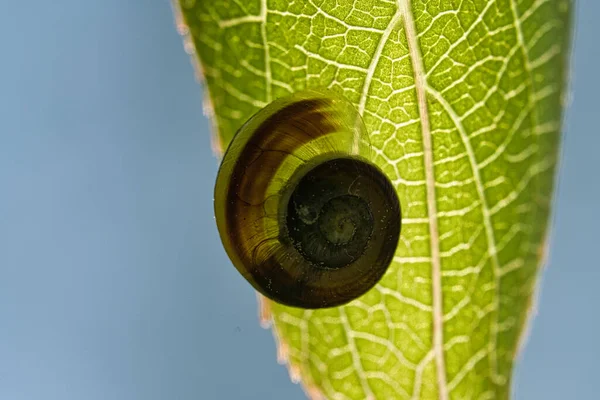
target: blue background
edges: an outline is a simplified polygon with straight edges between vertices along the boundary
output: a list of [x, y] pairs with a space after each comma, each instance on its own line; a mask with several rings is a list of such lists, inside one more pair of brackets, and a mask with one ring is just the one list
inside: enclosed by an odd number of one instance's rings
[[[0, 400], [290, 399], [305, 399], [300, 386], [290, 383], [285, 367], [278, 365], [271, 333], [258, 327], [255, 294], [227, 260], [218, 238], [212, 214], [212, 189], [218, 164], [210, 149], [209, 123], [202, 114], [202, 91], [176, 29], [169, 0], [38, 1], [4, 1], [0, 15], [0, 291]], [[597, 235], [600, 200], [598, 110], [600, 55], [598, 44], [600, 3], [593, 0], [578, 1], [571, 105], [567, 117], [550, 263], [544, 277], [539, 312], [515, 380], [516, 399], [589, 399], [598, 396], [600, 274]]]

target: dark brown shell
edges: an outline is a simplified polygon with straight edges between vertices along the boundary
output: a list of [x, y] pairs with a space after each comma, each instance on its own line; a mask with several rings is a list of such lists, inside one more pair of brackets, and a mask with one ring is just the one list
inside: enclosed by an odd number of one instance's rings
[[256, 290], [276, 302], [300, 308], [325, 308], [344, 304], [364, 294], [379, 281], [392, 261], [398, 242], [401, 225], [401, 212], [397, 194], [387, 176], [371, 162], [371, 150], [366, 129], [356, 109], [344, 98], [331, 92], [309, 90], [275, 101], [255, 114], [237, 133], [226, 152], [219, 171], [215, 191], [215, 212], [218, 229], [225, 248], [234, 265]]

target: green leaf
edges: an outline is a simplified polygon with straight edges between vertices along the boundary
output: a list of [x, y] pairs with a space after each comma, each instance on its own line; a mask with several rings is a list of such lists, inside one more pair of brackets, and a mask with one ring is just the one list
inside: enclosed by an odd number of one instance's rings
[[341, 308], [310, 311], [269, 304], [281, 355], [288, 360], [292, 376], [301, 379], [309, 396], [337, 399], [508, 399], [512, 370], [532, 306], [538, 276], [543, 263], [559, 144], [563, 101], [569, 50], [570, 0], [180, 0], [181, 28], [189, 28], [188, 45], [196, 50], [220, 149], [224, 148], [244, 121], [271, 100], [308, 87], [328, 87], [339, 91], [356, 104], [370, 132], [378, 163], [396, 186], [403, 209], [402, 233], [394, 263], [382, 281], [364, 296]]

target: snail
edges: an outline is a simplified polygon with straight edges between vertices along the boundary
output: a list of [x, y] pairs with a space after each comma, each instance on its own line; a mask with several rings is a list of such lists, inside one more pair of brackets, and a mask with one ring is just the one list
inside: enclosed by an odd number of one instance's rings
[[289, 306], [309, 309], [326, 308], [342, 305], [364, 294], [380, 280], [393, 260], [401, 229], [401, 207], [395, 189], [387, 176], [372, 161], [373, 154], [367, 130], [357, 109], [343, 96], [328, 90], [305, 90], [271, 102], [252, 116], [238, 131], [226, 150], [218, 172], [214, 195], [216, 224], [224, 247], [234, 266], [257, 291], [275, 302]]

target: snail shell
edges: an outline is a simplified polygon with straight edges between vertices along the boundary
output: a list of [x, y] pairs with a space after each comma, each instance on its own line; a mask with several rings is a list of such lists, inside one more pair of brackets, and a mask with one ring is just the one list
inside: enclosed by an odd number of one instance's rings
[[379, 281], [392, 261], [400, 235], [401, 221], [400, 204], [395, 190], [388, 178], [372, 161], [372, 151], [367, 130], [356, 108], [342, 96], [326, 90], [306, 90], [272, 102], [252, 116], [239, 130], [228, 147], [220, 167], [215, 188], [215, 210], [217, 226], [226, 252], [237, 269], [254, 288], [273, 301], [290, 306], [313, 309], [339, 306], [364, 294]]

